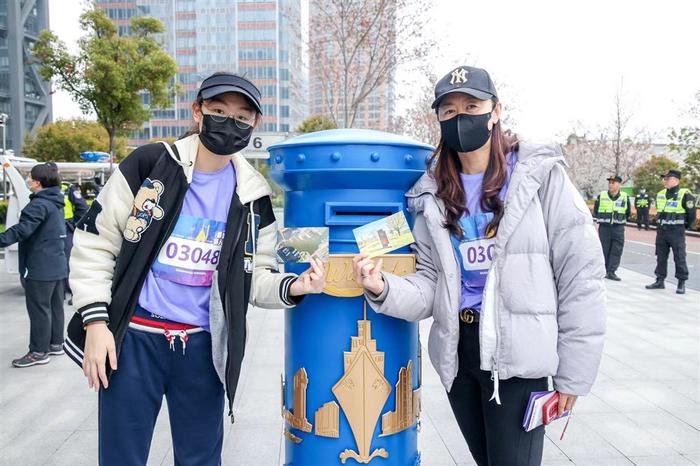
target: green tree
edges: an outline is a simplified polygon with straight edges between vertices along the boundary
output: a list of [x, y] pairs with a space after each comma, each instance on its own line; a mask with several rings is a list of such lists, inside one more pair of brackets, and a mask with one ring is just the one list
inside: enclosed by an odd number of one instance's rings
[[695, 193], [700, 193], [700, 128], [694, 127], [684, 127], [677, 130], [672, 130], [669, 136], [671, 142], [669, 145], [670, 150], [674, 151], [684, 157], [683, 162], [683, 184]]
[[300, 133], [308, 133], [320, 131], [325, 130], [336, 129], [337, 125], [333, 121], [333, 120], [325, 116], [321, 115], [316, 115], [309, 117], [303, 121], [296, 131]]
[[[700, 127], [694, 126], [689, 126], [678, 129], [680, 130], [673, 129], [669, 135], [670, 142], [669, 147], [670, 150], [677, 153], [683, 157], [683, 184], [695, 193], [700, 193]], [[695, 102], [686, 113], [697, 122], [700, 122], [700, 91], [695, 94]]]
[[635, 192], [644, 187], [652, 198], [664, 188], [661, 175], [665, 174], [670, 169], [677, 169], [678, 165], [675, 161], [663, 156], [653, 156], [652, 158], [635, 169], [633, 173], [633, 180]]
[[[42, 161], [67, 162], [78, 162], [82, 161], [79, 154], [85, 151], [109, 151], [109, 136], [105, 129], [97, 122], [79, 119], [62, 120], [40, 127], [35, 136], [27, 135], [24, 142], [23, 155]], [[119, 160], [126, 155], [126, 139], [121, 137], [116, 139], [115, 152], [116, 159]]]
[[[164, 25], [153, 17], [136, 17], [131, 20], [131, 36], [118, 36], [116, 25], [100, 10], [91, 9], [80, 15], [80, 26], [87, 34], [78, 41], [79, 50], [76, 55], [70, 54], [62, 41], [49, 30], [42, 31], [32, 50], [34, 58], [41, 66], [41, 76], [48, 80], [53, 79], [57, 87], [68, 92], [86, 114], [93, 110], [98, 121], [107, 131], [109, 142], [108, 151], [114, 155], [117, 137], [123, 136], [149, 119], [152, 108], [161, 108], [169, 105], [171, 96], [177, 89], [171, 85], [177, 70], [177, 64], [163, 49], [153, 35], [164, 32]], [[148, 94], [149, 106], [144, 105], [141, 94], [145, 90]]]

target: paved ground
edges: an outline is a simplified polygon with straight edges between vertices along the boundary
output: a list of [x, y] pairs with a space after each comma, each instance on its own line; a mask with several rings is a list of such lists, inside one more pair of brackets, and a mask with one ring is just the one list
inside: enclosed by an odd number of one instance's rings
[[[654, 270], [656, 265], [655, 246], [656, 231], [639, 231], [633, 227], [626, 227], [626, 243], [623, 252], [623, 258], [622, 262], [625, 268], [636, 271], [650, 277], [649, 284], [655, 280]], [[690, 276], [686, 284], [688, 288], [700, 291], [700, 237], [686, 236], [686, 244], [687, 260]], [[667, 286], [675, 287], [677, 282], [674, 276], [675, 272], [675, 266], [672, 252], [669, 256], [667, 268], [669, 276], [667, 278]]]
[[[564, 440], [559, 442], [561, 424], [556, 423], [548, 429], [543, 465], [614, 466], [618, 465], [661, 466], [700, 464], [700, 292], [690, 290], [686, 296], [678, 296], [670, 289], [652, 292], [642, 289], [650, 277], [623, 267], [618, 274], [624, 279], [619, 283], [606, 281], [609, 301], [608, 336], [599, 377], [590, 396], [580, 400]], [[0, 274], [0, 465], [24, 466], [33, 465], [94, 465], [97, 457], [96, 395], [88, 390], [81, 373], [65, 356], [55, 357], [49, 365], [20, 370], [11, 368], [9, 361], [25, 351], [28, 337], [28, 319], [24, 308], [22, 291], [16, 277]], [[283, 319], [280, 311], [251, 310], [250, 315], [250, 340], [236, 408], [236, 425], [227, 425], [223, 459], [225, 465], [277, 465], [283, 462], [282, 423], [279, 414], [279, 375], [282, 370]], [[423, 464], [429, 466], [466, 465], [474, 464], [456, 425], [436, 374], [424, 357], [422, 430], [419, 436]], [[154, 436], [149, 465], [173, 464], [165, 403]], [[428, 321], [421, 326], [422, 342], [426, 352]], [[622, 264], [626, 267], [630, 256], [626, 255]], [[642, 267], [635, 260], [630, 267]], [[626, 246], [628, 255], [634, 246]]]

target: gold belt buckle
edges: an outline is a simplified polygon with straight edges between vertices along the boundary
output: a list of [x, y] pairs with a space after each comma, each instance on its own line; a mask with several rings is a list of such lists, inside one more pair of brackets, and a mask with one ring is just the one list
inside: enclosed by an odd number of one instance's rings
[[474, 322], [475, 318], [475, 314], [473, 310], [468, 308], [466, 308], [460, 312], [460, 318], [464, 323], [471, 324]]

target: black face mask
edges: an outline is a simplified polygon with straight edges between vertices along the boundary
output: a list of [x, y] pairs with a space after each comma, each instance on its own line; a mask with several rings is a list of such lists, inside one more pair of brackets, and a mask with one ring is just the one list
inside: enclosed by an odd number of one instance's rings
[[251, 125], [244, 129], [238, 126], [243, 124], [229, 117], [225, 117], [225, 121], [221, 122], [216, 120], [222, 118], [207, 114], [203, 114], [202, 127], [199, 134], [199, 138], [202, 143], [208, 150], [217, 155], [226, 156], [238, 152], [246, 147], [249, 143], [253, 128]]
[[491, 112], [485, 114], [479, 115], [460, 114], [448, 120], [440, 122], [442, 136], [447, 146], [455, 151], [464, 153], [474, 151], [486, 144], [492, 132], [488, 129], [488, 122], [491, 117]]

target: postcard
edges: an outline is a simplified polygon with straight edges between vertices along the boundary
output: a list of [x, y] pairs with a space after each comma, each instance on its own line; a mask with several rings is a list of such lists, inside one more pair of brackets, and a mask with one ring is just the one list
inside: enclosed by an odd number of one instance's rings
[[306, 227], [302, 228], [284, 228], [279, 231], [279, 239], [276, 251], [278, 262], [283, 263], [309, 263], [312, 257], [323, 262], [328, 260], [329, 252], [329, 229], [326, 227]]
[[370, 258], [386, 254], [392, 251], [415, 242], [403, 211], [397, 213], [357, 228], [353, 230], [354, 235], [361, 253], [367, 254]]

